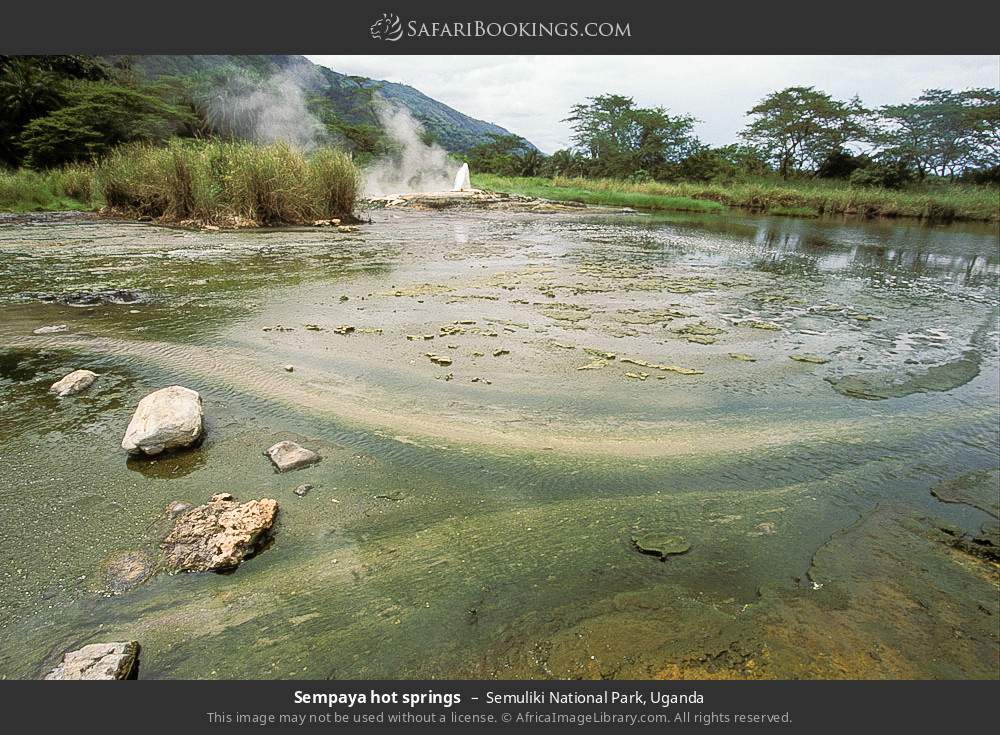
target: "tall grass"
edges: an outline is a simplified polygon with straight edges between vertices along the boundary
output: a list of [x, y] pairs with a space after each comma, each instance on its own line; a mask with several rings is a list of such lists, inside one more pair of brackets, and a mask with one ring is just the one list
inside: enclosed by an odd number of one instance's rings
[[198, 145], [176, 141], [165, 147], [134, 145], [120, 147], [98, 166], [97, 180], [108, 206], [127, 213], [167, 220], [191, 219], [226, 224], [249, 223], [263, 225], [304, 222], [319, 219], [351, 216], [360, 185], [360, 175], [349, 155], [339, 150], [321, 149], [309, 156], [283, 143], [264, 145], [216, 142]]
[[[688, 200], [783, 214], [854, 214], [863, 216], [912, 217], [940, 220], [954, 219], [992, 221], [1000, 220], [1000, 188], [940, 182], [906, 190], [895, 190], [867, 187], [852, 187], [844, 182], [828, 181], [806, 181], [788, 182], [766, 179], [726, 183], [634, 183], [620, 180], [559, 177], [553, 179], [500, 177], [488, 175], [476, 175], [475, 185], [486, 188], [554, 199], [633, 206], [639, 208], [685, 208]], [[681, 207], [669, 206], [678, 199]], [[584, 191], [589, 200], [580, 195]]]
[[74, 166], [41, 172], [27, 170], [11, 171], [0, 170], [0, 210], [21, 212], [55, 210], [85, 210], [93, 207], [93, 168], [85, 166]]
[[44, 172], [25, 170], [0, 173], [0, 209], [23, 211], [46, 209], [91, 209], [105, 206], [124, 215], [170, 221], [194, 221], [224, 225], [269, 225], [310, 222], [317, 219], [351, 218], [360, 185], [360, 174], [349, 155], [339, 150], [321, 149], [307, 155], [285, 144], [262, 145], [218, 142], [200, 143], [176, 140], [163, 147], [136, 143], [117, 148], [97, 164], [71, 166]]

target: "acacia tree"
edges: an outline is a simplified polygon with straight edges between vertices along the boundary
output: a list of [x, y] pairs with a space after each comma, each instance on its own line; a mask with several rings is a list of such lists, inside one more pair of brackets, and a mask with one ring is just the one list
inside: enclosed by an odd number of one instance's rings
[[632, 175], [641, 170], [651, 174], [659, 173], [665, 165], [679, 162], [698, 149], [700, 144], [692, 132], [696, 119], [688, 115], [672, 116], [663, 107], [639, 108], [631, 97], [620, 95], [599, 95], [572, 107], [570, 116], [564, 121], [571, 123], [573, 131], [572, 142], [589, 160], [594, 174], [620, 176]]
[[1000, 90], [984, 88], [958, 92], [938, 89], [927, 90], [910, 103], [884, 106], [880, 109], [881, 123], [874, 139], [881, 148], [881, 156], [911, 166], [921, 179], [930, 174], [953, 177], [970, 168], [993, 168], [1000, 164]]
[[812, 87], [790, 87], [769, 95], [759, 102], [747, 114], [753, 118], [741, 134], [745, 141], [763, 152], [776, 167], [784, 179], [796, 171], [806, 169], [815, 171], [831, 152], [842, 150], [848, 144], [866, 139], [866, 120], [869, 114], [856, 96], [847, 102], [837, 101], [829, 95]]

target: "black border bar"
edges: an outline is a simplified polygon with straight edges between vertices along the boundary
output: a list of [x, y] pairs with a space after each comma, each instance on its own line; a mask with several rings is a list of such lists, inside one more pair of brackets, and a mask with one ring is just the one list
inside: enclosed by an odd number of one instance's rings
[[[45, 2], [9, 2], [0, 11], [0, 53], [301, 53], [324, 54], [677, 54], [701, 53], [722, 54], [996, 54], [1000, 48], [1000, 3], [956, 0], [929, 9], [916, 3], [841, 0], [833, 5], [802, 0], [759, 0], [755, 2], [682, 2], [675, 0], [613, 2], [505, 0], [501, 3], [448, 0], [356, 2], [340, 0], [173, 0], [167, 3], [49, 0]], [[488, 24], [617, 22], [629, 25], [629, 37], [480, 36], [409, 36], [411, 24]], [[369, 29], [385, 12], [400, 17], [406, 32], [395, 41], [373, 39]]]

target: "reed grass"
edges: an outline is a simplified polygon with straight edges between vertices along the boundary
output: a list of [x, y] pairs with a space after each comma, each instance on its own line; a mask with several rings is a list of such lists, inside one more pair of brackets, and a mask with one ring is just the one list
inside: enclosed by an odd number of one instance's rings
[[70, 166], [59, 170], [0, 172], [0, 209], [23, 211], [51, 209], [95, 209], [105, 206], [122, 215], [172, 222], [193, 221], [223, 225], [271, 225], [305, 223], [316, 219], [351, 218], [360, 187], [360, 173], [348, 154], [335, 149], [319, 149], [308, 155], [282, 143], [263, 145], [241, 142], [199, 142], [174, 140], [163, 147], [134, 143], [117, 148], [97, 164]]

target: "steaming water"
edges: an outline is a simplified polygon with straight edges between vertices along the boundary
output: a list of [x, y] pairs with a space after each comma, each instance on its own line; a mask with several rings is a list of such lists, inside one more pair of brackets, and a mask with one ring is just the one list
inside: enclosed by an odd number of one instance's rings
[[[355, 235], [319, 229], [201, 233], [64, 216], [14, 218], [0, 225], [0, 524], [3, 541], [0, 676], [39, 677], [68, 649], [90, 642], [131, 638], [142, 643], [142, 678], [491, 676], [996, 677], [997, 567], [944, 542], [996, 523], [989, 511], [938, 501], [929, 490], [954, 480], [989, 510], [998, 493], [998, 239], [995, 226], [930, 227], [771, 218], [385, 212]], [[273, 544], [230, 574], [157, 575], [129, 592], [111, 595], [105, 562], [120, 551], [155, 550], [170, 526], [162, 511], [171, 500], [202, 502], [220, 492], [278, 499], [282, 512]], [[176, 382], [202, 392], [209, 436], [199, 449], [162, 459], [127, 462], [118, 444], [135, 404], [147, 392]], [[260, 451], [286, 437], [318, 450], [325, 460], [299, 472], [276, 475]], [[684, 536], [692, 550], [664, 561], [638, 553], [630, 539], [643, 530]], [[76, 367], [102, 374], [89, 392], [63, 400], [46, 394], [49, 384]], [[35, 337], [33, 328], [67, 323], [67, 333]], [[430, 363], [427, 352], [453, 358], [447, 368]], [[291, 491], [305, 481], [317, 487], [301, 499]], [[680, 366], [700, 375], [660, 370], [647, 364]], [[822, 364], [791, 360], [790, 355], [822, 357]]]

